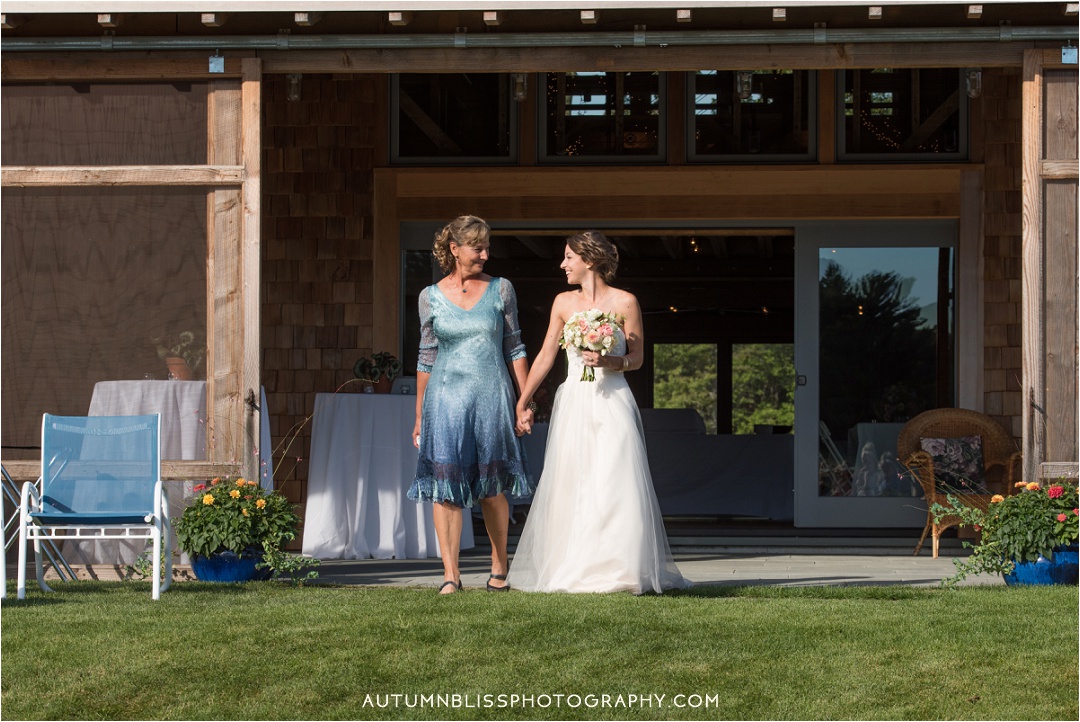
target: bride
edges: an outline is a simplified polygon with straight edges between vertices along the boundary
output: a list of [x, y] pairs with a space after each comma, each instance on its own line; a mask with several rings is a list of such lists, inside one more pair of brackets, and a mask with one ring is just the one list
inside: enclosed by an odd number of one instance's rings
[[[581, 288], [559, 294], [554, 301], [546, 337], [529, 373], [517, 405], [518, 431], [530, 432], [533, 416], [529, 401], [554, 364], [560, 343], [566, 345], [569, 375], [556, 394], [548, 435], [543, 472], [509, 571], [509, 584], [524, 591], [577, 592], [630, 591], [637, 594], [689, 586], [673, 562], [649, 470], [640, 415], [623, 373], [639, 368], [643, 360], [642, 314], [635, 295], [611, 286], [618, 263], [618, 250], [598, 231], [588, 231], [569, 237], [561, 266], [570, 284]], [[594, 309], [625, 318], [622, 329], [614, 325], [614, 345], [603, 354], [563, 343], [564, 326], [573, 314]], [[591, 370], [596, 380], [586, 380]]]

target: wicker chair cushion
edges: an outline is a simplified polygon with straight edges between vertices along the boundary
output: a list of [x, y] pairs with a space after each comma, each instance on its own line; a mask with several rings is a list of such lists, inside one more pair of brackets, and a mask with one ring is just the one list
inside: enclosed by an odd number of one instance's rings
[[934, 463], [934, 475], [939, 491], [946, 493], [970, 494], [974, 493], [983, 494], [987, 493], [981, 437], [976, 435], [954, 438], [920, 438], [920, 447], [932, 456]]

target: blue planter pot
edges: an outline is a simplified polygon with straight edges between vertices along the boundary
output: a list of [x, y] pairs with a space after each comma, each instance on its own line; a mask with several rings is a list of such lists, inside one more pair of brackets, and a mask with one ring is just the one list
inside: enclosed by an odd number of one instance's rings
[[262, 561], [262, 552], [249, 549], [239, 555], [230, 551], [217, 552], [208, 557], [197, 555], [192, 558], [191, 565], [196, 578], [202, 581], [225, 582], [242, 582], [269, 579], [269, 569], [257, 569], [255, 565]]
[[1055, 548], [1052, 561], [1040, 555], [1037, 561], [1016, 562], [1014, 570], [1011, 574], [1002, 574], [1006, 585], [1050, 585], [1054, 584], [1077, 585], [1080, 574], [1080, 565], [1078, 565], [1078, 545], [1074, 544]]

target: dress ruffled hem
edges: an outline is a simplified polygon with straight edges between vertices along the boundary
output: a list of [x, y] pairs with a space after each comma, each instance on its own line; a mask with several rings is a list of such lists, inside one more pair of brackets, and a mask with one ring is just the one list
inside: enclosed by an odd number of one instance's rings
[[419, 503], [447, 503], [461, 507], [474, 507], [483, 499], [506, 493], [515, 498], [521, 498], [531, 496], [534, 490], [525, 473], [478, 479], [469, 485], [446, 479], [439, 479], [433, 476], [427, 476], [415, 479], [407, 493], [408, 498]]

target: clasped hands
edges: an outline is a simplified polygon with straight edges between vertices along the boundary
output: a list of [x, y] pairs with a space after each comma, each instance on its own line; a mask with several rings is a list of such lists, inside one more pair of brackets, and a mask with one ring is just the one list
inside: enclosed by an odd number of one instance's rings
[[533, 410], [527, 406], [523, 406], [519, 405], [516, 410], [516, 417], [515, 431], [516, 435], [520, 437], [527, 433], [531, 434], [532, 426], [535, 420], [535, 415]]

